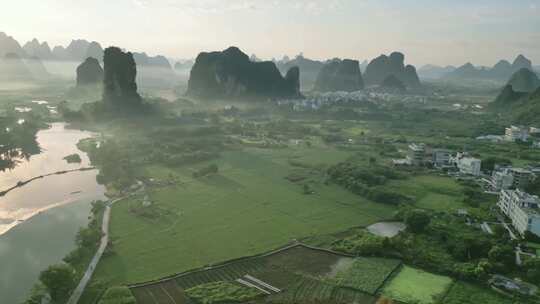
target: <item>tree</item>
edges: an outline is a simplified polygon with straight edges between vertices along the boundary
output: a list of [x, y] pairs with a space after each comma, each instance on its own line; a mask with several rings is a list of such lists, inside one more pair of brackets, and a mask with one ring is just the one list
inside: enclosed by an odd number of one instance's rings
[[489, 262], [495, 265], [500, 264], [502, 269], [506, 269], [514, 267], [515, 262], [515, 254], [514, 249], [510, 246], [505, 246], [497, 245], [492, 247], [488, 254]]
[[526, 192], [530, 194], [536, 195], [540, 195], [540, 177], [536, 177], [531, 183], [529, 183], [525, 189]]
[[419, 233], [424, 231], [431, 221], [430, 217], [425, 211], [421, 210], [412, 210], [407, 214], [405, 218], [405, 222], [407, 225], [409, 230], [415, 233]]
[[497, 165], [512, 165], [512, 164], [511, 160], [503, 158], [497, 157], [487, 157], [489, 158], [482, 159], [481, 166], [481, 170], [484, 171], [493, 171], [496, 164]]
[[523, 268], [526, 269], [526, 275], [527, 279], [536, 284], [540, 283], [540, 259], [538, 258], [532, 258], [526, 260], [523, 265]]
[[75, 270], [70, 266], [66, 264], [56, 264], [58, 265], [53, 265], [41, 272], [39, 278], [48, 291], [53, 303], [65, 303], [68, 299], [72, 290], [73, 290], [76, 285], [76, 281]]
[[79, 247], [84, 248], [93, 248], [98, 244], [101, 239], [102, 235], [102, 232], [98, 229], [94, 229], [90, 227], [86, 227], [88, 228], [81, 228], [78, 232], [76, 236], [76, 242]]

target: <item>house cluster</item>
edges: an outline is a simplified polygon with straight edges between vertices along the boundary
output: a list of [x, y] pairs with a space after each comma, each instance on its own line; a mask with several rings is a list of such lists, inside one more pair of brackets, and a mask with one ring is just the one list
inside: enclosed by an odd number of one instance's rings
[[527, 193], [523, 190], [540, 175], [540, 168], [533, 167], [519, 168], [508, 166], [496, 166], [489, 179], [485, 179], [486, 183], [491, 191], [499, 193], [499, 199], [497, 205], [503, 214], [509, 218], [514, 229], [523, 236], [527, 231], [536, 235], [540, 236], [540, 199], [536, 196]]
[[481, 176], [481, 160], [471, 156], [466, 152], [460, 152], [454, 153], [447, 149], [432, 148], [422, 143], [419, 144], [413, 143], [408, 146], [407, 155], [405, 159], [401, 159], [393, 160], [394, 165], [399, 165], [422, 166], [431, 165], [436, 168], [443, 169], [455, 169], [464, 175]]
[[504, 135], [488, 135], [480, 136], [475, 139], [480, 140], [484, 140], [494, 142], [527, 142], [532, 139], [532, 148], [540, 148], [540, 140], [536, 139], [540, 132], [540, 128], [523, 126], [517, 125], [512, 125], [504, 129], [506, 130]]
[[364, 91], [346, 92], [340, 91], [335, 92], [330, 92], [313, 94], [302, 99], [281, 99], [276, 101], [278, 106], [288, 105], [292, 105], [294, 111], [313, 110], [317, 110], [324, 106], [336, 104], [353, 103], [357, 103], [366, 102], [370, 101], [370, 97], [368, 93]]
[[518, 188], [521, 189], [525, 189], [534, 178], [537, 173], [538, 169], [534, 168], [515, 168], [511, 166], [495, 166], [495, 167], [490, 178], [486, 180], [489, 187], [491, 191], [499, 192], [499, 191]]
[[399, 93], [391, 93], [378, 90], [365, 89], [365, 90], [349, 92], [342, 91], [319, 93], [311, 93], [304, 98], [290, 99], [282, 99], [276, 100], [277, 106], [292, 105], [294, 111], [317, 110], [324, 106], [338, 104], [372, 102], [370, 103], [392, 102], [415, 103], [420, 103], [425, 104], [427, 101], [427, 97], [419, 95], [406, 95]]

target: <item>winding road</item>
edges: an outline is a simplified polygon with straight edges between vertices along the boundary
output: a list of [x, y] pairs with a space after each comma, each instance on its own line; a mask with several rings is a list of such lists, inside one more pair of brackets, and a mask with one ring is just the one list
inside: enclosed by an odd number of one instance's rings
[[126, 198], [128, 196], [120, 198], [110, 201], [106, 204], [105, 210], [103, 215], [102, 230], [103, 235], [100, 242], [100, 245], [78, 285], [72, 293], [67, 303], [68, 304], [77, 304], [91, 278], [108, 244], [109, 240], [109, 226], [111, 210], [111, 206], [115, 203]]

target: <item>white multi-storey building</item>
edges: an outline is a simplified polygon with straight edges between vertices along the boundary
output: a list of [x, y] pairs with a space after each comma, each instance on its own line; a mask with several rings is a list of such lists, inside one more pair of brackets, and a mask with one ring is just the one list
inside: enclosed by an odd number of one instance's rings
[[502, 190], [499, 197], [498, 206], [500, 209], [512, 222], [513, 227], [523, 236], [527, 230], [528, 231], [536, 235], [540, 236], [540, 199], [536, 196], [530, 195], [518, 189], [518, 190]]
[[473, 157], [468, 156], [468, 154], [464, 152], [458, 152], [455, 157], [450, 158], [450, 162], [453, 163], [459, 169], [460, 173], [465, 174], [476, 176], [481, 176], [481, 160]]

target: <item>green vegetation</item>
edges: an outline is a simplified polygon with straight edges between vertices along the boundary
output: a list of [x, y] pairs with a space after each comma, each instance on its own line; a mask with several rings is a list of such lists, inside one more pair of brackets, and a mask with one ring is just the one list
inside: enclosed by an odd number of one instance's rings
[[59, 264], [57, 265], [53, 265], [48, 268], [41, 273], [39, 278], [42, 283], [46, 288], [47, 293], [50, 295], [52, 303], [58, 304], [65, 303], [68, 299], [72, 290], [77, 284], [75, 273], [74, 269], [70, 266], [66, 264]]
[[421, 232], [423, 232], [429, 224], [431, 220], [430, 216], [428, 213], [421, 210], [410, 210], [405, 216], [405, 222], [409, 230], [416, 233]]
[[397, 275], [383, 290], [383, 294], [394, 299], [408, 303], [428, 304], [437, 303], [452, 284], [452, 279], [444, 276], [440, 276], [406, 266], [401, 270]]
[[373, 297], [362, 292], [349, 288], [345, 288], [322, 282], [317, 280], [305, 278], [297, 281], [290, 286], [287, 292], [276, 295], [271, 299], [276, 303], [297, 303], [301, 302], [308, 303], [353, 303], [364, 304], [373, 303], [374, 299]]
[[137, 302], [128, 287], [118, 287], [112, 287], [107, 290], [104, 294], [100, 300], [98, 304], [134, 304]]
[[463, 187], [454, 180], [448, 177], [429, 175], [419, 175], [406, 180], [396, 180], [389, 183], [388, 188], [405, 196], [411, 197], [416, 207], [440, 211], [449, 211], [466, 207], [463, 203]]
[[262, 292], [254, 288], [250, 288], [229, 282], [225, 282], [217, 282], [205, 284], [186, 290], [186, 294], [200, 303], [204, 304], [208, 304], [228, 302], [234, 302], [238, 303], [250, 300], [262, 295]]
[[[526, 147], [507, 143], [498, 145], [474, 140], [474, 136], [501, 133], [507, 121], [472, 111], [448, 111], [454, 102], [486, 104], [487, 97], [456, 97], [420, 104], [381, 100], [372, 104], [337, 104], [307, 111], [295, 111], [289, 106], [277, 106], [272, 103], [209, 102], [183, 99], [174, 102], [145, 98], [139, 110], [145, 114], [117, 111], [108, 113], [99, 103], [77, 106], [63, 104], [60, 110], [70, 122], [101, 133], [101, 138], [82, 141], [80, 146], [100, 170], [98, 181], [107, 186], [109, 196], [136, 194], [112, 206], [111, 240], [107, 254], [101, 261], [81, 303], [94, 303], [107, 287], [150, 280], [230, 259], [260, 253], [299, 239], [328, 237], [324, 243], [333, 249], [357, 255], [401, 258], [408, 264], [437, 273], [470, 280], [483, 280], [494, 271], [508, 264], [508, 250], [502, 243], [455, 215], [458, 208], [467, 210], [473, 223], [494, 218], [489, 209], [494, 198], [478, 194], [478, 186], [457, 180], [430, 168], [400, 168], [391, 166], [393, 158], [403, 158], [409, 143], [423, 142], [433, 147], [457, 150], [467, 148], [486, 161], [488, 168], [502, 161], [523, 164], [540, 158]], [[295, 270], [283, 271], [256, 266], [233, 270], [217, 270], [187, 279], [177, 279], [179, 285], [190, 288], [216, 281], [229, 281], [247, 270], [294, 292], [284, 295], [288, 301], [329, 301], [367, 299], [366, 295], [346, 288], [353, 285], [368, 292], [374, 292], [393, 269], [394, 262], [359, 260], [347, 271], [343, 267], [334, 281], [321, 280], [329, 271], [317, 265], [306, 265], [302, 255], [287, 262]], [[375, 236], [360, 228], [385, 220], [406, 222], [410, 228], [391, 239]], [[89, 232], [79, 236], [91, 242], [97, 236]]]
[[203, 177], [207, 176], [211, 174], [217, 174], [219, 169], [217, 165], [213, 164], [210, 165], [202, 168], [193, 173], [193, 177], [196, 178]]
[[349, 287], [361, 290], [371, 294], [374, 294], [381, 286], [392, 272], [401, 264], [398, 260], [379, 258], [368, 258], [360, 257], [354, 259], [354, 262], [346, 269], [339, 271], [331, 281], [333, 283], [339, 286]]
[[358, 231], [351, 236], [335, 241], [332, 246], [334, 250], [356, 255], [364, 255], [371, 256], [380, 255], [385, 256], [390, 250], [390, 244], [388, 239], [372, 234], [364, 230], [360, 230], [362, 231]]
[[[139, 282], [157, 278], [200, 266], [250, 254], [260, 253], [280, 246], [294, 238], [300, 238], [330, 232], [337, 232], [354, 226], [371, 224], [387, 217], [393, 211], [385, 205], [371, 202], [354, 195], [338, 186], [319, 184], [317, 195], [304, 195], [301, 188], [285, 179], [289, 172], [288, 153], [279, 151], [264, 151], [248, 149], [244, 151], [225, 152], [215, 163], [220, 167], [219, 174], [211, 175], [203, 179], [193, 179], [190, 167], [173, 168], [153, 165], [145, 167], [143, 173], [146, 178], [153, 178], [156, 182], [169, 180], [170, 175], [177, 181], [172, 185], [148, 191], [148, 195], [153, 203], [149, 208], [160, 216], [150, 218], [139, 216], [134, 210], [141, 206], [140, 199], [133, 198], [114, 204], [112, 212], [111, 231], [113, 254], [104, 258], [97, 269], [97, 276], [118, 284]], [[164, 257], [176, 256], [173, 260]], [[142, 241], [146, 246], [139, 246]]]
[[81, 158], [79, 154], [72, 154], [62, 158], [65, 160], [69, 163], [81, 163]]
[[499, 304], [512, 304], [517, 303], [510, 299], [495, 292], [484, 286], [479, 286], [467, 283], [461, 282], [455, 282], [452, 286], [442, 302], [442, 304], [476, 304], [480, 303]]
[[[381, 167], [380, 166], [366, 167], [356, 165], [349, 163], [339, 163], [338, 165], [331, 167], [328, 171], [331, 180], [338, 184], [343, 186], [356, 194], [363, 196], [376, 202], [392, 205], [396, 205], [407, 202], [407, 197], [404, 196], [397, 192], [393, 192], [376, 186], [381, 186], [385, 184], [387, 180], [398, 179], [403, 178], [398, 174], [389, 168]], [[371, 164], [374, 161], [370, 159]]]

